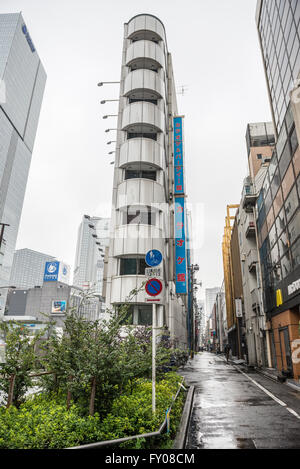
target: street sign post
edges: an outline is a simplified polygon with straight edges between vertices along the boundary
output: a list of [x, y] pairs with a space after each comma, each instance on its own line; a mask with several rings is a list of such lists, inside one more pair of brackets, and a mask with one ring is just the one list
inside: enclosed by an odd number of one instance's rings
[[148, 251], [145, 258], [146, 264], [150, 267], [155, 267], [161, 264], [163, 258], [161, 252], [157, 250], [150, 250], [152, 251]]
[[145, 287], [146, 293], [152, 297], [155, 297], [159, 295], [162, 291], [163, 286], [161, 280], [160, 280], [156, 278], [151, 278], [153, 279], [148, 280]]
[[156, 408], [156, 325], [157, 321], [156, 314], [156, 302], [160, 302], [160, 298], [157, 297], [162, 293], [163, 286], [162, 281], [156, 278], [152, 278], [147, 281], [145, 286], [145, 290], [148, 296], [145, 301], [153, 302], [152, 309], [152, 411], [154, 415]]
[[152, 278], [155, 277], [155, 278], [160, 277], [162, 277], [162, 268], [160, 267], [148, 267], [150, 268], [145, 268], [145, 276]]

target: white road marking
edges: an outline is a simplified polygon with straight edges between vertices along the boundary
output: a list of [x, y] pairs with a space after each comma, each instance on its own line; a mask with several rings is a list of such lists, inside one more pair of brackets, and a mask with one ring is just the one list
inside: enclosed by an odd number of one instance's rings
[[284, 407], [287, 407], [287, 404], [282, 401], [275, 396], [269, 391], [245, 373], [235, 366], [233, 366], [233, 367], [245, 376], [270, 397], [274, 400], [280, 405]]
[[300, 417], [298, 413], [292, 409], [291, 409], [287, 407], [286, 409], [297, 418], [300, 419]]
[[287, 412], [288, 411], [297, 418], [300, 419], [300, 417], [298, 413], [292, 409], [286, 406], [288, 405], [282, 401], [275, 396], [269, 391], [261, 385], [258, 383], [252, 378], [237, 367], [238, 366], [232, 365], [235, 369], [245, 376], [266, 394], [270, 397], [280, 405], [286, 408]]

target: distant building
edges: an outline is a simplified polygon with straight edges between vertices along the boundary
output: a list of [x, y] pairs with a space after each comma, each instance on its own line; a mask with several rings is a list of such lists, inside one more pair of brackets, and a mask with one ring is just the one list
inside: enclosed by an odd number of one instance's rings
[[[46, 79], [45, 71], [37, 53], [35, 47], [21, 13], [0, 15], [0, 153], [0, 222], [10, 226], [5, 226], [4, 236], [0, 248], [0, 286], [8, 286], [22, 210], [28, 176]], [[7, 290], [2, 288], [0, 300], [0, 317], [4, 312]]]
[[211, 313], [213, 309], [214, 304], [216, 300], [216, 297], [219, 291], [220, 291], [220, 287], [213, 287], [215, 288], [211, 288], [205, 289], [205, 314], [207, 319], [209, 318]]
[[29, 321], [32, 328], [38, 328], [42, 324], [46, 324], [48, 316], [55, 321], [57, 327], [63, 328], [66, 317], [67, 310], [71, 308], [76, 308], [86, 319], [91, 321], [99, 319], [102, 311], [102, 304], [99, 298], [94, 297], [81, 304], [84, 292], [83, 290], [58, 281], [43, 282], [43, 285], [28, 289], [20, 289], [10, 290], [7, 297], [6, 313], [3, 320], [13, 319], [19, 321]]
[[85, 214], [79, 228], [78, 233], [73, 282], [74, 286], [84, 289], [88, 289], [97, 295], [102, 296], [103, 282], [104, 262], [105, 248], [109, 246], [110, 218], [92, 217]]
[[36, 286], [42, 286], [43, 282], [44, 273], [45, 267], [45, 262], [55, 260], [55, 257], [39, 252], [30, 249], [24, 248], [15, 251], [13, 261], [9, 284], [19, 289], [27, 289], [32, 288]]

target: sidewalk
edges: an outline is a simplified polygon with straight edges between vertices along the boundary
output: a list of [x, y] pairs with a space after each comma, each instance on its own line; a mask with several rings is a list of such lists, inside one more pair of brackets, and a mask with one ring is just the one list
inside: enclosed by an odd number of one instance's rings
[[[254, 366], [253, 368], [256, 372], [261, 374], [270, 379], [278, 383], [280, 383], [280, 380], [278, 379], [279, 373], [278, 369], [272, 368], [268, 368], [258, 367]], [[281, 384], [284, 384], [290, 387], [299, 392], [300, 392], [300, 383], [293, 379], [287, 379], [283, 382], [281, 382]], [[235, 357], [231, 357], [233, 358], [228, 360], [230, 363], [236, 365], [243, 365], [247, 368], [247, 362], [246, 364], [245, 360], [240, 360]]]

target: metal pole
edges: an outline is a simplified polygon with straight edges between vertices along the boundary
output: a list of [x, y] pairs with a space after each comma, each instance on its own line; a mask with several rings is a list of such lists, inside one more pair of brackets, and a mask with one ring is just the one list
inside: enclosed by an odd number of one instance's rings
[[156, 409], [156, 305], [157, 304], [153, 303], [152, 308], [152, 412], [155, 413]]

